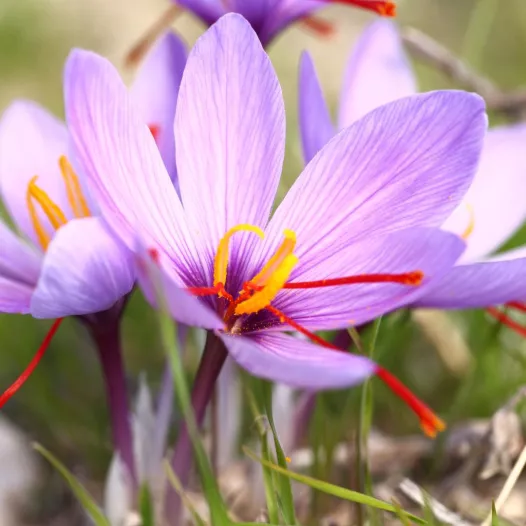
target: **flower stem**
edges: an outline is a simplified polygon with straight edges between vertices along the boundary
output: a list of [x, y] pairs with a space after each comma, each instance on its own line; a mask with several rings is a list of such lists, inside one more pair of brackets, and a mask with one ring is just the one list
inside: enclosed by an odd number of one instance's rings
[[96, 345], [100, 360], [106, 389], [112, 429], [113, 444], [129, 474], [133, 489], [137, 489], [137, 482], [133, 449], [133, 442], [124, 367], [120, 342], [120, 326], [118, 317], [108, 316], [98, 317], [87, 323], [94, 341]]
[[[213, 332], [209, 332], [207, 338], [204, 350], [193, 385], [191, 396], [191, 403], [198, 426], [202, 426], [207, 407], [211, 400], [216, 382], [227, 357], [227, 351], [225, 345]], [[193, 460], [191, 440], [186, 425], [183, 425], [176, 443], [171, 463], [174, 471], [183, 486], [187, 484]], [[180, 524], [181, 500], [172, 487], [167, 488], [165, 505], [166, 515], [170, 524]]]

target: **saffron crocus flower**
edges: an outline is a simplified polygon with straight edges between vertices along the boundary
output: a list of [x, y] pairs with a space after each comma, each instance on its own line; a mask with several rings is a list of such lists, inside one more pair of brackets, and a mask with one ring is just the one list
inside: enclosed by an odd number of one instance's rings
[[[446, 308], [486, 307], [526, 298], [526, 260], [516, 253], [493, 260], [487, 258], [522, 225], [526, 217], [526, 201], [523, 197], [526, 191], [526, 125], [518, 124], [490, 129], [485, 139], [483, 151], [474, 181], [463, 200], [441, 227], [463, 237], [466, 243], [466, 250], [456, 266], [449, 272], [428, 282], [421, 287], [421, 295], [414, 305]], [[318, 81], [311, 58], [306, 54], [302, 57], [300, 69], [300, 127], [304, 157], [306, 164], [337, 133], [374, 109], [399, 98], [414, 95], [416, 91], [416, 82], [409, 63], [404, 53], [400, 37], [395, 25], [388, 20], [379, 20], [370, 25], [360, 38], [349, 60], [340, 97], [337, 127], [333, 124]]]
[[181, 11], [181, 7], [197, 16], [207, 26], [214, 24], [218, 19], [228, 13], [238, 13], [245, 17], [259, 37], [263, 45], [267, 46], [282, 31], [297, 20], [301, 20], [311, 29], [322, 35], [330, 34], [333, 30], [331, 24], [323, 20], [315, 18], [313, 14], [320, 9], [328, 5], [337, 3], [349, 5], [377, 13], [383, 16], [395, 16], [396, 7], [393, 2], [381, 0], [177, 0], [139, 41], [128, 54], [127, 60], [129, 64], [135, 63], [156, 40], [160, 32], [171, 25]]
[[[114, 428], [114, 440], [131, 472], [132, 465], [125, 383], [119, 344], [119, 320], [126, 298], [135, 283], [135, 264], [133, 254], [109, 230], [86, 190], [82, 176], [82, 167], [71, 148], [69, 133], [65, 125], [37, 104], [29, 101], [16, 101], [6, 110], [0, 122], [0, 187], [2, 198], [19, 234], [0, 221], [0, 312], [30, 314], [37, 318], [58, 318], [52, 329], [53, 334], [64, 316], [78, 316], [88, 327], [99, 351], [108, 390]], [[146, 61], [132, 89], [141, 116], [156, 136], [169, 174], [175, 180], [173, 135], [167, 132], [175, 113], [175, 101], [185, 59], [184, 48], [174, 35], [165, 35]], [[2, 395], [0, 403], [5, 403], [27, 378], [42, 356], [49, 342], [49, 336], [28, 368], [15, 384]]]
[[[165, 392], [161, 394], [157, 410], [154, 412], [152, 396], [144, 377], [141, 375], [135, 410], [131, 417], [132, 422], [134, 454], [138, 482], [141, 487], [147, 487], [152, 501], [154, 512], [160, 523], [160, 512], [165, 479], [165, 471], [162, 465], [166, 447], [169, 427], [169, 421], [172, 416], [173, 387], [170, 378], [168, 383], [163, 386]], [[119, 526], [127, 523], [136, 511], [136, 504], [133, 485], [118, 452], [113, 457], [107, 476], [104, 492], [104, 507], [105, 513], [111, 525]]]
[[[176, 194], [154, 143], [112, 64], [91, 52], [74, 51], [66, 67], [66, 113], [73, 140], [103, 214], [110, 227], [130, 249], [137, 247], [139, 237], [163, 271], [163, 285], [173, 317], [180, 322], [209, 329], [216, 362], [224, 345], [239, 364], [253, 374], [295, 386], [316, 389], [350, 386], [376, 373], [410, 404], [431, 434], [441, 423], [382, 368], [365, 358], [324, 348], [313, 331], [357, 325], [413, 301], [421, 284], [448, 271], [465, 247], [457, 236], [432, 228], [451, 213], [471, 183], [486, 126], [483, 101], [476, 95], [448, 91], [410, 97], [379, 109], [335, 137], [307, 166], [273, 216], [268, 220], [281, 172], [284, 151], [285, 119], [281, 89], [271, 64], [251, 26], [240, 15], [226, 15], [198, 40], [188, 59], [180, 89], [175, 122], [176, 154], [181, 197]], [[315, 341], [302, 341], [283, 333], [296, 329]], [[146, 281], [145, 292], [151, 298], [151, 291]]]
[[278, 33], [297, 20], [305, 18], [331, 3], [338, 3], [351, 5], [378, 13], [384, 16], [395, 16], [395, 6], [393, 2], [369, 0], [211, 0], [182, 0], [177, 3], [196, 15], [207, 25], [212, 25], [222, 16], [228, 13], [238, 13], [245, 17], [259, 37], [263, 45], [267, 46]]

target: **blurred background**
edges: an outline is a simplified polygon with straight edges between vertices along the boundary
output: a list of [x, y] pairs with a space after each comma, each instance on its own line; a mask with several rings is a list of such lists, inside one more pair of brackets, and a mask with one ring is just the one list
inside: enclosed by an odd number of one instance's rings
[[[525, 382], [526, 346], [520, 337], [492, 322], [483, 312], [450, 313], [418, 312], [394, 314], [384, 322], [377, 347], [377, 360], [393, 371], [450, 423], [491, 415]], [[123, 67], [125, 54], [167, 7], [167, 0], [1, 0], [0, 5], [0, 111], [16, 98], [34, 99], [61, 117], [63, 113], [61, 88], [62, 66], [71, 47], [87, 48], [109, 57], [129, 81], [134, 73]], [[47, 446], [98, 494], [112, 451], [102, 382], [96, 356], [81, 325], [69, 319], [60, 330], [47, 355], [20, 393], [1, 412], [31, 439]], [[526, 84], [526, 3], [522, 0], [399, 0], [397, 22], [402, 26], [414, 26], [435, 38], [501, 87], [510, 89]], [[334, 25], [335, 34], [325, 38], [302, 26], [288, 29], [271, 46], [269, 52], [283, 87], [288, 118], [288, 138], [285, 170], [280, 197], [303, 167], [297, 125], [297, 65], [301, 50], [308, 49], [313, 55], [330, 106], [335, 109], [345, 63], [359, 32], [375, 18], [359, 9], [343, 6], [330, 6], [319, 15]], [[131, 394], [136, 392], [138, 375], [143, 371], [153, 389], [158, 385], [163, 365], [155, 317], [137, 291], [126, 312], [123, 331]], [[49, 323], [20, 316], [0, 315], [0, 388], [6, 388], [27, 365], [49, 327]], [[375, 427], [395, 436], [417, 432], [417, 422], [405, 407], [375, 382]], [[333, 422], [344, 435], [353, 429], [353, 412], [342, 413], [348, 392], [325, 395], [324, 429], [330, 429]], [[414, 61], [422, 90], [455, 86], [448, 79], [430, 67]], [[204, 29], [190, 14], [183, 14], [173, 26], [190, 46]], [[507, 247], [526, 242], [526, 232], [520, 232]], [[5, 469], [0, 452], [0, 472]]]

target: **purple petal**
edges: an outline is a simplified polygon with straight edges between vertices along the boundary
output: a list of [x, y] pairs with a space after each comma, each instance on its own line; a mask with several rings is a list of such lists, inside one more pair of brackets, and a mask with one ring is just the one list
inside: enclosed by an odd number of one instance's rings
[[162, 292], [171, 315], [175, 320], [186, 325], [211, 329], [224, 329], [224, 323], [215, 311], [198, 298], [190, 294], [185, 290], [179, 278], [168, 268], [160, 255], [158, 263], [154, 263], [146, 252], [141, 248], [137, 267], [139, 284], [146, 298], [152, 306], [157, 307], [157, 299], [156, 290]]
[[[211, 275], [211, 266], [219, 241], [230, 228], [243, 222], [264, 227], [268, 219], [281, 173], [284, 152], [285, 118], [281, 89], [270, 61], [248, 22], [235, 13], [223, 17], [199, 39], [189, 56], [179, 94], [175, 128], [178, 173], [182, 200], [192, 230], [201, 244], [201, 256]], [[249, 252], [257, 240], [254, 235], [235, 239], [232, 253]], [[234, 276], [237, 271], [235, 257], [230, 261], [229, 270]]]
[[334, 351], [294, 337], [277, 333], [258, 334], [252, 337], [234, 336], [221, 333], [217, 334], [225, 343], [231, 356], [244, 368], [255, 376], [286, 384], [294, 387], [314, 389], [330, 389], [348, 387], [359, 383], [375, 373], [376, 365], [367, 358], [344, 352]]
[[401, 39], [396, 25], [390, 21], [381, 19], [371, 24], [362, 34], [350, 58], [345, 75], [340, 98], [339, 119], [339, 128], [343, 129], [377, 107], [400, 98], [411, 95], [417, 92], [416, 82], [411, 67], [403, 49]]
[[31, 302], [31, 314], [37, 318], [53, 318], [94, 313], [106, 310], [131, 291], [135, 280], [134, 263], [131, 253], [110, 234], [100, 218], [87, 218], [71, 221], [58, 230], [49, 247], [44, 259], [41, 276]]
[[508, 239], [524, 222], [526, 218], [526, 151], [526, 125], [521, 124], [492, 129], [487, 133], [479, 166], [473, 183], [463, 201], [442, 227], [460, 235], [468, 229], [471, 222], [473, 227], [466, 240], [468, 249], [461, 260], [466, 262], [473, 261], [489, 254], [494, 251]]
[[302, 265], [308, 267], [328, 256], [340, 248], [385, 233], [417, 226], [438, 226], [446, 219], [463, 197], [472, 180], [477, 163], [486, 127], [483, 99], [475, 95], [454, 91], [442, 91], [408, 97], [378, 108], [333, 138], [308, 165], [286, 196], [273, 217], [267, 229], [268, 242], [264, 244], [259, 264], [250, 270], [255, 273], [281, 243], [283, 230], [290, 229], [297, 233], [297, 246], [295, 251]]
[[139, 235], [149, 247], [156, 248], [168, 256], [177, 270], [189, 282], [200, 281], [201, 269], [195, 264], [197, 260], [194, 244], [187, 227], [181, 203], [164, 165], [151, 133], [131, 101], [127, 90], [114, 67], [106, 60], [90, 51], [74, 50], [67, 60], [65, 72], [65, 102], [68, 125], [81, 162], [104, 218], [115, 234], [133, 251]]
[[[65, 125], [39, 105], [30, 101], [20, 100], [11, 104], [4, 113], [0, 122], [0, 190], [8, 211], [19, 228], [29, 239], [38, 244], [38, 240], [30, 218], [27, 203], [27, 190], [29, 182], [34, 176], [38, 176], [37, 183], [62, 210], [69, 219], [73, 216], [66, 194], [66, 188], [59, 167], [59, 157], [68, 154], [68, 135]], [[43, 225], [48, 226], [47, 220], [42, 216]], [[50, 226], [49, 232], [54, 232]]]
[[340, 245], [338, 250], [329, 254], [315, 265], [306, 267], [300, 263], [289, 281], [307, 281], [366, 274], [397, 274], [421, 270], [425, 274], [422, 286], [416, 286], [388, 283], [356, 284], [314, 289], [291, 289], [282, 291], [273, 302], [274, 306], [298, 323], [311, 330], [336, 329], [353, 325], [357, 326], [409, 303], [421, 294], [420, 289], [435, 278], [440, 278], [452, 268], [465, 247], [461, 239], [454, 235], [435, 229], [416, 228], [405, 231], [365, 240], [350, 246]]
[[450, 272], [436, 280], [432, 280], [424, 289], [423, 294], [416, 302], [416, 306], [455, 309], [488, 307], [503, 304], [508, 302], [526, 299], [526, 257], [507, 261], [492, 261], [455, 266]]
[[0, 276], [6, 279], [15, 281], [33, 288], [38, 281], [41, 265], [42, 256], [20, 238], [6, 225], [0, 219]]
[[[278, 33], [285, 29], [289, 25], [295, 21], [314, 12], [319, 9], [327, 6], [327, 2], [318, 0], [274, 0], [272, 8], [269, 8], [265, 22], [261, 29], [258, 31], [258, 35], [264, 46], [268, 45]], [[248, 3], [254, 0], [240, 0]]]
[[300, 65], [299, 88], [299, 121], [304, 160], [306, 164], [311, 161], [318, 151], [332, 138], [335, 133], [335, 129], [325, 100], [322, 91], [310, 54], [304, 52], [301, 58]]
[[186, 60], [186, 51], [183, 43], [173, 32], [166, 32], [158, 41], [153, 49], [146, 57], [131, 88], [132, 99], [138, 107], [147, 125], [156, 130], [155, 138], [168, 172], [175, 183], [176, 181], [175, 147], [173, 129], [178, 92]]
[[203, 20], [204, 24], [211, 25], [226, 12], [226, 3], [221, 0], [177, 0], [177, 4], [185, 8]]
[[0, 276], [0, 313], [28, 314], [30, 310], [30, 305], [33, 288], [23, 283], [7, 278]]

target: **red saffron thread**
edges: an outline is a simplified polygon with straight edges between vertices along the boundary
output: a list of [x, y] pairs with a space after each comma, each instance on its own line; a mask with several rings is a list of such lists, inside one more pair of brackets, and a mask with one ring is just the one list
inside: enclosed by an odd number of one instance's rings
[[19, 390], [28, 379], [45, 354], [49, 346], [63, 319], [64, 318], [57, 318], [54, 322], [44, 339], [41, 345], [32, 359], [29, 365], [13, 384], [7, 389], [4, 392], [0, 397], [0, 408], [4, 406], [7, 401]]

